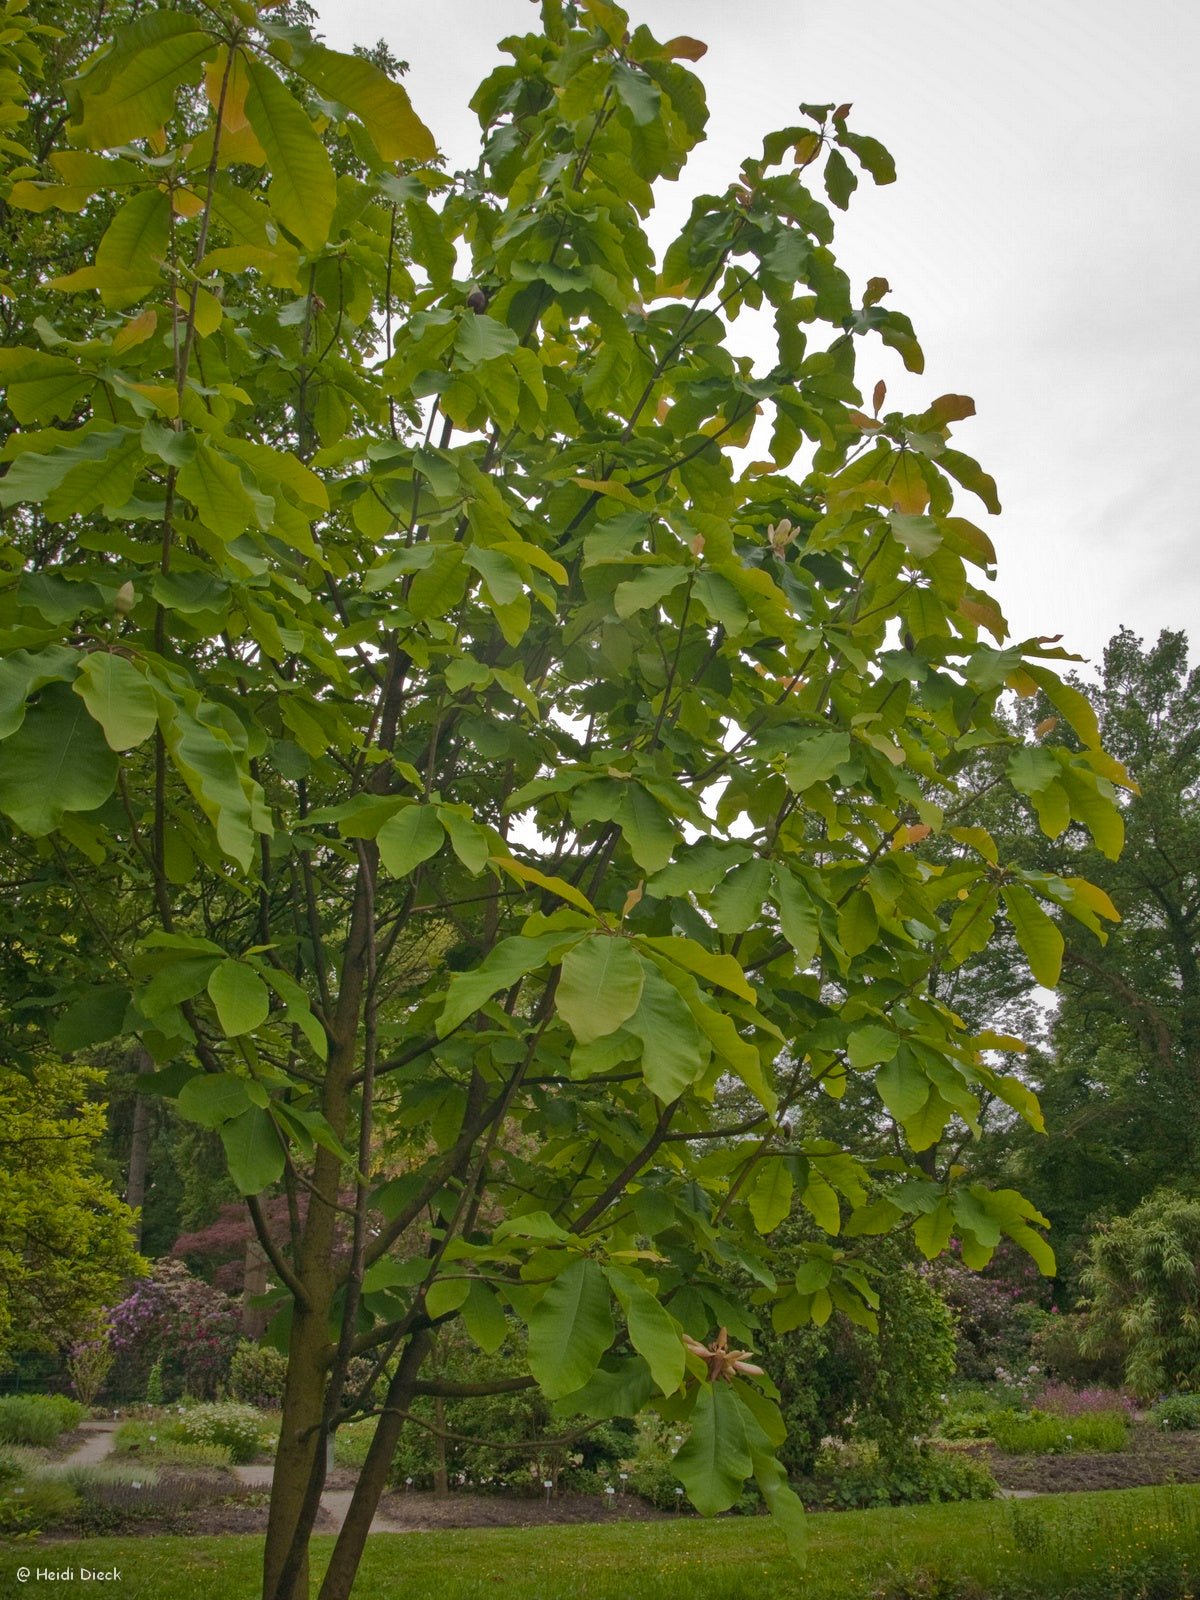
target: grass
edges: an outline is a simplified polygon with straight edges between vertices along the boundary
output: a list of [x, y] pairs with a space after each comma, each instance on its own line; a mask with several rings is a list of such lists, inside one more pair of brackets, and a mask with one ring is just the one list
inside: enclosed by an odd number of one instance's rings
[[[354, 1600], [393, 1600], [401, 1575], [404, 1592], [431, 1600], [565, 1600], [742, 1600], [751, 1595], [770, 1595], [772, 1600], [855, 1600], [937, 1594], [941, 1600], [1004, 1600], [1015, 1594], [1057, 1600], [1068, 1592], [1112, 1600], [1145, 1592], [1143, 1580], [1154, 1565], [1200, 1567], [1200, 1488], [1191, 1486], [1044, 1497], [1034, 1501], [934, 1505], [812, 1517], [807, 1570], [790, 1563], [768, 1519], [668, 1520], [660, 1523], [450, 1531], [434, 1534], [377, 1535], [368, 1545]], [[24, 1548], [0, 1553], [0, 1593], [18, 1593], [11, 1581], [18, 1566], [120, 1568], [122, 1600], [256, 1600], [262, 1539], [248, 1536], [216, 1538], [111, 1538]], [[313, 1540], [315, 1576], [324, 1568], [333, 1540]], [[1174, 1596], [1192, 1592], [1178, 1583], [1153, 1592]]]

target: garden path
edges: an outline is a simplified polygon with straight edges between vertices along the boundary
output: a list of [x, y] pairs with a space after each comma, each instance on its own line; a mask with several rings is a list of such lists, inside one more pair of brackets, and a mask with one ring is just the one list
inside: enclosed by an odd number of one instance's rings
[[[321, 1509], [334, 1525], [334, 1531], [340, 1530], [348, 1512], [352, 1497], [352, 1491], [326, 1489], [321, 1496]], [[233, 1472], [240, 1482], [248, 1486], [263, 1489], [270, 1487], [274, 1467], [269, 1463], [251, 1463], [233, 1467]], [[377, 1512], [371, 1524], [371, 1533], [392, 1533], [409, 1532], [413, 1530], [394, 1521], [381, 1512]]]
[[111, 1452], [113, 1445], [113, 1437], [119, 1424], [114, 1421], [89, 1421], [81, 1424], [80, 1431], [88, 1435], [60, 1464], [63, 1468], [94, 1465], [105, 1459]]

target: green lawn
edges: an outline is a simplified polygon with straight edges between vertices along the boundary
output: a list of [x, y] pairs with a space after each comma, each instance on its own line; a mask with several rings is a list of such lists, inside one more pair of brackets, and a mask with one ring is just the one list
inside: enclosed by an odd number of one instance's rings
[[[1086, 1574], [1100, 1596], [1125, 1592], [1119, 1574], [1158, 1559], [1193, 1557], [1191, 1571], [1200, 1570], [1200, 1488], [1192, 1486], [1048, 1497], [1036, 1501], [973, 1503], [813, 1516], [807, 1570], [799, 1573], [766, 1519], [698, 1520], [377, 1536], [370, 1542], [354, 1600], [393, 1600], [399, 1589], [421, 1600], [475, 1600], [503, 1595], [506, 1600], [743, 1600], [751, 1595], [790, 1600], [858, 1600], [921, 1571], [961, 1581], [964, 1594], [1001, 1594], [1018, 1579], [1033, 1593], [1057, 1597]], [[132, 1600], [254, 1600], [262, 1540], [245, 1535], [218, 1538], [118, 1538], [13, 1547], [0, 1552], [0, 1594], [45, 1594], [48, 1584], [36, 1581], [36, 1568], [75, 1568], [75, 1582], [54, 1583], [56, 1594], [78, 1592], [81, 1568], [121, 1568], [121, 1581], [105, 1590]], [[333, 1542], [327, 1537], [313, 1541], [319, 1570]], [[34, 1569], [30, 1582], [13, 1582], [20, 1566]]]

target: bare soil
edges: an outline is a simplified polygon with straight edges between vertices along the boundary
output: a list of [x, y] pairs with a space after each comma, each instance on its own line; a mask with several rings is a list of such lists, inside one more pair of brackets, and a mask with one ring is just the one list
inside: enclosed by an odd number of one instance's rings
[[388, 1519], [417, 1531], [448, 1528], [515, 1527], [619, 1521], [659, 1521], [666, 1515], [632, 1495], [601, 1496], [567, 1492], [556, 1495], [547, 1502], [544, 1496], [473, 1495], [456, 1492], [440, 1497], [431, 1493], [401, 1492], [384, 1495], [380, 1508]]
[[1134, 1422], [1128, 1446], [1123, 1451], [1031, 1456], [1009, 1455], [983, 1445], [977, 1453], [987, 1463], [1002, 1488], [1050, 1493], [1153, 1486], [1170, 1482], [1189, 1483], [1200, 1482], [1200, 1431], [1166, 1433], [1147, 1422]]

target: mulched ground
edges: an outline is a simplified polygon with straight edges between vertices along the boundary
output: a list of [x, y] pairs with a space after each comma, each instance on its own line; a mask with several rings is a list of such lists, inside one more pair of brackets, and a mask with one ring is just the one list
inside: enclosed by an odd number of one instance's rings
[[391, 1520], [418, 1531], [451, 1528], [514, 1527], [618, 1521], [662, 1520], [666, 1515], [632, 1495], [607, 1497], [562, 1492], [547, 1503], [545, 1498], [476, 1495], [454, 1492], [441, 1498], [430, 1493], [405, 1492], [385, 1494], [379, 1510]]
[[1200, 1432], [1165, 1433], [1147, 1422], [1135, 1422], [1125, 1451], [1038, 1456], [1008, 1455], [985, 1446], [977, 1453], [985, 1460], [1002, 1488], [1037, 1491], [1048, 1493], [1152, 1486], [1171, 1482], [1188, 1483], [1200, 1482]]

